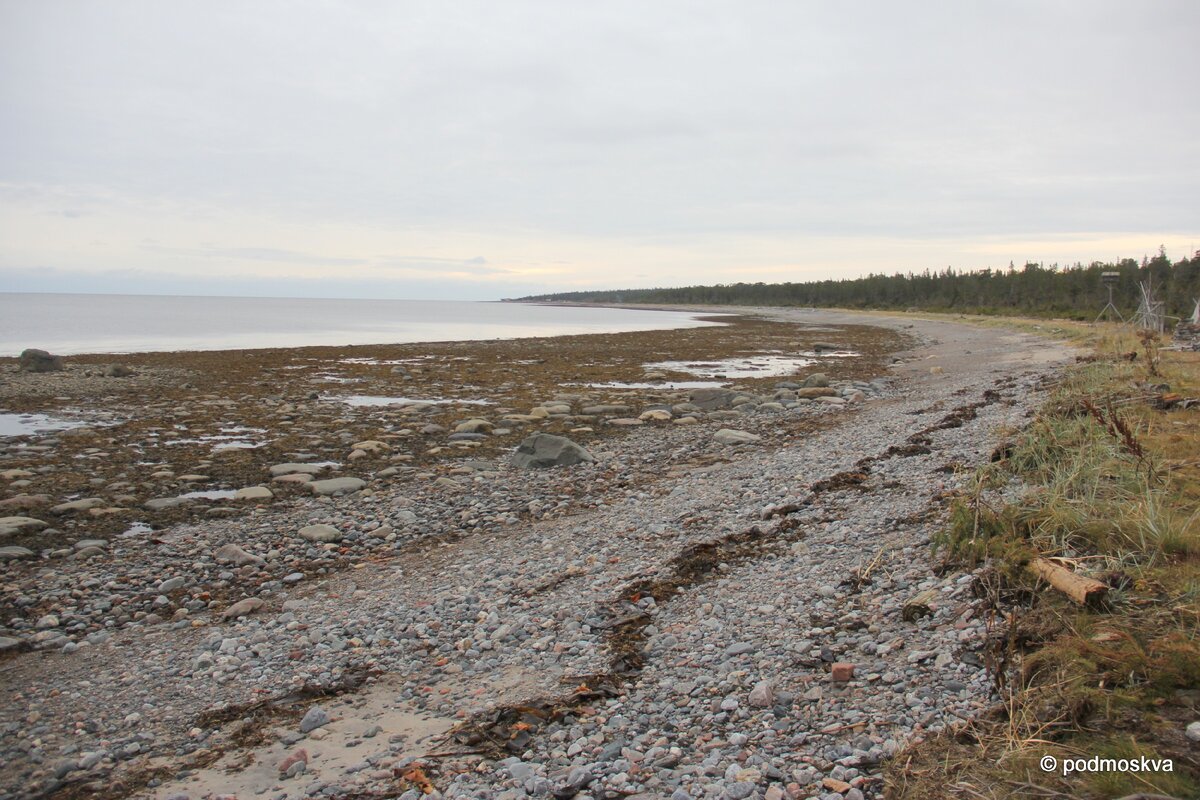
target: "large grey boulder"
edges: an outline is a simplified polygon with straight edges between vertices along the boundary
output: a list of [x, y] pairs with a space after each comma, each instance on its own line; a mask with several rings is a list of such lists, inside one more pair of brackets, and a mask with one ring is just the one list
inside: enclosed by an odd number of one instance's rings
[[545, 468], [594, 462], [594, 457], [585, 448], [567, 438], [545, 433], [539, 433], [528, 437], [522, 441], [512, 459], [512, 463], [519, 467], [528, 468]]
[[308, 541], [316, 543], [334, 543], [339, 542], [344, 538], [341, 532], [329, 525], [325, 524], [314, 524], [299, 529], [299, 536]]
[[303, 474], [316, 475], [330, 467], [326, 464], [296, 463], [291, 462], [272, 465], [269, 468], [270, 476], [275, 477], [291, 474]]
[[340, 477], [314, 481], [305, 484], [312, 493], [319, 495], [339, 495], [357, 492], [366, 486], [366, 482], [360, 478], [352, 477]]
[[22, 516], [6, 516], [0, 518], [0, 537], [3, 537], [19, 533], [39, 531], [48, 527], [47, 523], [41, 520], [34, 518]]
[[261, 486], [251, 486], [242, 488], [237, 490], [234, 496], [234, 500], [269, 500], [273, 498], [274, 494], [269, 488]]
[[147, 500], [143, 505], [146, 509], [154, 511], [160, 511], [183, 506], [187, 506], [192, 504], [192, 500], [189, 498], [179, 496], [175, 497], [158, 498]]
[[734, 445], [755, 443], [761, 440], [760, 436], [746, 432], [730, 429], [720, 429], [714, 435], [714, 441], [720, 444], [727, 445]]
[[689, 395], [689, 402], [700, 409], [706, 411], [728, 408], [737, 394], [733, 390], [714, 388], [694, 389]]
[[587, 416], [629, 413], [630, 409], [629, 405], [617, 404], [600, 404], [583, 407], [580, 414]]
[[0, 561], [14, 560], [17, 559], [32, 558], [35, 554], [30, 550], [26, 548], [18, 546], [6, 546], [0, 548]]
[[233, 564], [237, 566], [255, 565], [259, 566], [265, 563], [263, 558], [248, 552], [238, 545], [233, 543], [229, 543], [217, 549], [214, 555], [217, 562], [225, 564]]
[[22, 372], [41, 373], [63, 370], [63, 365], [61, 357], [53, 355], [42, 349], [29, 348], [20, 353], [18, 369]]
[[101, 498], [93, 497], [63, 503], [53, 506], [50, 510], [52, 514], [61, 515], [87, 511], [105, 505], [105, 501]]

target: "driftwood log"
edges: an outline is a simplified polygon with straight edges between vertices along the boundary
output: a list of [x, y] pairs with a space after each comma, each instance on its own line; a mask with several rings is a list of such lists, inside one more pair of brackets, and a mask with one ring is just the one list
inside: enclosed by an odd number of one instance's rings
[[1067, 568], [1043, 558], [1035, 558], [1029, 565], [1029, 569], [1079, 605], [1096, 605], [1104, 599], [1108, 591], [1108, 586], [1096, 580], [1079, 575]]
[[927, 589], [914, 596], [904, 603], [902, 610], [902, 620], [912, 622], [919, 618], [932, 614], [931, 606], [940, 594], [936, 589]]

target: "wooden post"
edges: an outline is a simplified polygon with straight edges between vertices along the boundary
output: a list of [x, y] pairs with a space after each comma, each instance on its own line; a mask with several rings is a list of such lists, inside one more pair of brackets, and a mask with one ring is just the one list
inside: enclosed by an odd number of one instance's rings
[[1073, 601], [1084, 606], [1097, 604], [1105, 598], [1109, 588], [1104, 584], [1091, 578], [1078, 575], [1069, 569], [1043, 558], [1036, 558], [1029, 565], [1030, 570], [1048, 582], [1056, 589], [1066, 595]]
[[927, 589], [914, 596], [904, 603], [902, 610], [902, 620], [910, 622], [922, 617], [932, 614], [931, 604], [937, 599], [939, 592], [935, 589]]

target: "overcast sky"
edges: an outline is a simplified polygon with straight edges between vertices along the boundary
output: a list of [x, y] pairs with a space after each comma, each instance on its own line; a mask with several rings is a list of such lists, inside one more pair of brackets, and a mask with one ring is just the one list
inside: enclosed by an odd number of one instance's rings
[[490, 299], [542, 291], [855, 276], [869, 272], [1141, 257], [1163, 244], [1174, 259], [1200, 247], [1200, 1], [973, 2], [465, 2], [0, 0], [0, 291], [86, 291]]

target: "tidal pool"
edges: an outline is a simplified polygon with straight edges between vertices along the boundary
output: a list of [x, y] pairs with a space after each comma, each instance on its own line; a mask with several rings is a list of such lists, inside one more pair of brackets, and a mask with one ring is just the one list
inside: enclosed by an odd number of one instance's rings
[[749, 378], [783, 377], [794, 375], [799, 370], [819, 362], [815, 357], [760, 355], [758, 356], [738, 357], [712, 361], [666, 361], [650, 363], [643, 365], [646, 370], [663, 370], [671, 372], [681, 372], [699, 377], [732, 379]]
[[64, 419], [38, 413], [17, 414], [5, 413], [0, 413], [0, 437], [12, 437], [32, 435], [82, 427], [87, 423], [81, 421]]
[[322, 399], [332, 401], [339, 401], [354, 407], [367, 407], [397, 405], [426, 404], [436, 405], [449, 404], [482, 405], [494, 405], [494, 401], [479, 399], [438, 398], [420, 398], [354, 395], [343, 397], [328, 397]]

